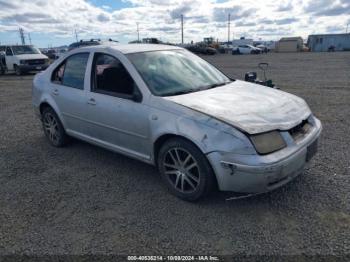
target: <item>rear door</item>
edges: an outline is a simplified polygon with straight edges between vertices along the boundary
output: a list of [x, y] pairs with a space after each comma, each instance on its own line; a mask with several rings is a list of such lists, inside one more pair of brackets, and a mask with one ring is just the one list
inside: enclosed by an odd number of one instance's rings
[[100, 142], [116, 150], [141, 158], [149, 159], [150, 153], [149, 130], [149, 111], [147, 106], [142, 103], [142, 95], [133, 78], [121, 61], [121, 57], [107, 53], [95, 53], [94, 56], [91, 75], [92, 79], [91, 84], [91, 88], [88, 92], [86, 97], [88, 105], [87, 112], [87, 118], [89, 125], [87, 129], [90, 136], [96, 139]]
[[66, 131], [80, 134], [84, 134], [86, 131], [86, 124], [85, 120], [86, 114], [86, 88], [83, 88], [87, 86], [90, 78], [87, 72], [87, 67], [90, 55], [90, 52], [83, 52], [74, 54], [65, 59], [53, 72], [51, 79], [50, 93], [59, 109], [65, 125]]

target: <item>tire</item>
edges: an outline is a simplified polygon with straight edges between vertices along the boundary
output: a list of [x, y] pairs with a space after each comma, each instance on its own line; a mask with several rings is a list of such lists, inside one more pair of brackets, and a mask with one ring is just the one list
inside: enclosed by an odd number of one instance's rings
[[22, 70], [19, 68], [21, 67], [19, 67], [16, 65], [14, 66], [15, 74], [18, 76], [22, 75]]
[[190, 201], [195, 201], [209, 194], [213, 189], [216, 181], [211, 167], [206, 157], [193, 143], [181, 138], [174, 138], [165, 142], [159, 151], [157, 161], [159, 171], [161, 176], [171, 193], [183, 200]]
[[55, 112], [51, 107], [47, 107], [43, 110], [42, 115], [42, 124], [45, 136], [54, 147], [61, 147], [67, 144], [68, 140], [68, 136], [66, 134], [62, 124], [59, 118]]

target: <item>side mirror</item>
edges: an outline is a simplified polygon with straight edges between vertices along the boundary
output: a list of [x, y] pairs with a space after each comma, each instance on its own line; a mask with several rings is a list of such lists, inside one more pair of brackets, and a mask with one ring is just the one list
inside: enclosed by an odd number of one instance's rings
[[134, 90], [134, 91], [131, 98], [134, 102], [136, 102], [140, 103], [142, 100], [142, 95], [138, 89], [137, 89], [135, 85]]

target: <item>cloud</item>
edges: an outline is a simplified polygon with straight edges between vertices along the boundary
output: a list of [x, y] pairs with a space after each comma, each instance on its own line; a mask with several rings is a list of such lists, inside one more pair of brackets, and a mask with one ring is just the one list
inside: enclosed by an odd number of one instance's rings
[[277, 6], [279, 7], [275, 10], [278, 12], [280, 12], [291, 11], [293, 8], [292, 1], [289, 1], [288, 3]]
[[348, 4], [349, 5], [339, 6], [335, 6], [329, 9], [327, 9], [316, 12], [315, 13], [316, 16], [335, 16], [345, 14], [343, 15], [350, 14], [350, 5]]
[[350, 14], [350, 1], [348, 0], [341, 0], [337, 1], [329, 0], [313, 0], [315, 1], [311, 1], [305, 6], [304, 10], [309, 13], [310, 13], [315, 16], [331, 16], [346, 15]]
[[232, 31], [235, 37], [245, 36], [251, 38], [277, 39], [285, 35], [300, 35], [304, 37], [312, 33], [339, 32], [339, 26], [344, 25], [349, 18], [350, 0], [282, 0], [277, 2], [273, 0], [258, 1], [252, 0], [246, 0], [242, 2], [235, 0], [166, 0], [121, 0], [130, 3], [129, 7], [116, 10], [105, 4], [99, 7], [92, 4], [92, 1], [84, 0], [57, 0], [53, 1], [41, 0], [0, 0], [0, 31], [10, 38], [10, 32], [21, 27], [27, 32], [33, 32], [33, 42], [36, 35], [46, 36], [37, 44], [46, 46], [57, 41], [64, 41], [68, 44], [74, 40], [74, 30], [78, 31], [79, 37], [84, 39], [95, 38], [107, 39], [111, 38], [126, 42], [137, 39], [136, 23], [139, 23], [140, 33], [140, 38], [153, 37], [161, 38], [162, 40], [177, 43], [181, 42], [180, 21], [180, 15], [184, 14], [184, 32], [185, 42], [193, 41], [200, 41], [205, 37], [211, 36], [225, 42], [227, 38], [227, 24], [228, 14], [231, 15]]
[[326, 32], [328, 33], [332, 33], [337, 32], [335, 33], [340, 33], [344, 32], [344, 27], [340, 26], [329, 26], [326, 28]]
[[170, 12], [170, 15], [172, 19], [180, 19], [181, 15], [185, 15], [191, 11], [191, 7], [188, 5], [184, 5], [180, 6], [174, 9]]
[[98, 21], [102, 22], [106, 22], [110, 21], [110, 20], [109, 16], [103, 13], [100, 13], [97, 17]]
[[295, 18], [285, 18], [283, 19], [274, 20], [274, 22], [278, 25], [283, 25], [293, 23], [299, 20]]
[[7, 9], [11, 9], [19, 7], [13, 3], [12, 3], [8, 1], [0, 0], [0, 4], [2, 11]]
[[25, 13], [19, 14], [15, 14], [4, 17], [3, 21], [7, 21], [9, 22], [13, 21], [19, 23], [23, 23], [28, 24], [26, 23], [45, 24], [54, 24], [61, 23], [61, 21], [50, 16], [45, 14], [33, 12], [27, 12]]
[[257, 10], [254, 8], [252, 8], [246, 9], [240, 6], [233, 6], [233, 7], [226, 8], [228, 7], [218, 7], [214, 8], [213, 13], [213, 17], [214, 21], [222, 22], [223, 21], [227, 21], [228, 19], [228, 15], [230, 14], [232, 20], [239, 19], [244, 17], [247, 18]]
[[258, 24], [255, 22], [248, 22], [238, 21], [238, 22], [234, 24], [236, 25], [234, 26], [239, 27], [254, 26]]

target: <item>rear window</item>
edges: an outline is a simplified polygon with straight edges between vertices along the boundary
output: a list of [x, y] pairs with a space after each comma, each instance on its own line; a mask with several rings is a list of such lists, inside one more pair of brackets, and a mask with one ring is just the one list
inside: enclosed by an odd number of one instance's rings
[[54, 70], [52, 77], [52, 81], [57, 84], [59, 84], [70, 87], [83, 90], [84, 88], [84, 83], [86, 68], [89, 56], [89, 53], [78, 53], [80, 54], [75, 54], [69, 57]]

